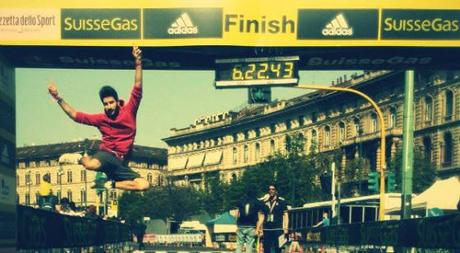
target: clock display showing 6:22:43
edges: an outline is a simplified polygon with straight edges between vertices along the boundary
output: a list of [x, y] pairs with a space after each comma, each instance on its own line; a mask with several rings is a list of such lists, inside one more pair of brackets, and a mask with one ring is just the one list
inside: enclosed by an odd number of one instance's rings
[[276, 79], [285, 79], [294, 78], [294, 62], [287, 61], [285, 62], [263, 62], [243, 64], [239, 63], [232, 66], [232, 71], [231, 80], [253, 80]]
[[298, 71], [298, 56], [281, 56], [277, 57], [253, 58], [225, 59], [220, 59], [216, 60], [215, 77], [215, 83], [217, 88], [247, 87], [257, 85], [283, 86], [288, 85], [297, 85], [299, 76]]

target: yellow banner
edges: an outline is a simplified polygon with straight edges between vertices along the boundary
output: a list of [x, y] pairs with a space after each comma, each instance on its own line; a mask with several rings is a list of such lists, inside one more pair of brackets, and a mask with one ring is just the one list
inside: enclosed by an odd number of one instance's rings
[[302, 47], [319, 46], [335, 47], [344, 46], [423, 46], [460, 47], [460, 0], [380, 1], [346, 1], [342, 0], [320, 1], [308, 1], [286, 0], [282, 2], [276, 1], [246, 1], [238, 0], [189, 2], [191, 1], [87, 1], [29, 1], [19, 0], [8, 2], [4, 1], [0, 2], [0, 45], [61, 45], [84, 46], [128, 46], [135, 44], [142, 46], [183, 46], [206, 45], [267, 46], [298, 46]]

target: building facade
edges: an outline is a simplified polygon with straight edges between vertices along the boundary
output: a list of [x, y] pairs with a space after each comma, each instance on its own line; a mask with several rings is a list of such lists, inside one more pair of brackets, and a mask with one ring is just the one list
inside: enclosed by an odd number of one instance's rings
[[[235, 177], [239, 177], [244, 170], [263, 161], [276, 152], [285, 152], [286, 140], [298, 135], [305, 140], [305, 152], [311, 152], [314, 146], [318, 152], [339, 153], [342, 159], [339, 168], [339, 177], [345, 177], [347, 163], [357, 157], [364, 158], [365, 164], [363, 174], [380, 169], [380, 127], [378, 118], [372, 106], [362, 98], [350, 93], [316, 91], [293, 99], [274, 102], [266, 105], [249, 106], [237, 112], [229, 112], [203, 117], [188, 127], [179, 129], [175, 128], [171, 129], [171, 135], [163, 140], [168, 144], [168, 169], [178, 182], [203, 187], [207, 177], [217, 177], [226, 182]], [[460, 71], [427, 71], [416, 73], [415, 96], [415, 119], [414, 142], [431, 161], [440, 176], [460, 174]], [[404, 71], [373, 71], [358, 75], [340, 77], [332, 85], [357, 89], [371, 97], [379, 106], [384, 115], [386, 143], [386, 159], [387, 163], [394, 157], [402, 140], [404, 92]]]
[[[59, 163], [59, 158], [65, 155], [76, 153], [86, 153], [91, 154], [96, 151], [100, 143], [98, 140], [85, 140], [83, 141], [55, 144], [31, 146], [17, 148], [17, 173], [16, 177], [17, 183], [17, 196], [19, 204], [36, 206], [39, 187], [40, 183], [43, 179], [43, 175], [50, 173], [53, 194], [60, 199], [66, 197], [71, 201], [75, 202], [76, 206], [99, 205], [101, 200], [96, 193], [95, 189], [91, 188], [96, 176], [96, 172], [87, 170], [81, 165]], [[129, 159], [129, 166], [145, 178], [153, 185], [161, 184], [167, 167], [166, 159], [167, 154], [166, 149], [157, 148], [135, 145], [132, 153]], [[108, 202], [112, 204], [112, 208], [116, 205], [118, 197], [121, 196], [122, 190], [112, 189], [107, 192]]]

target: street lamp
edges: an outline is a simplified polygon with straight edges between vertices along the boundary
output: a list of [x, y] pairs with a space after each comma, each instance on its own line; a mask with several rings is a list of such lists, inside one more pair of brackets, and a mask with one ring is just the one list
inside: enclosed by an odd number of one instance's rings
[[59, 162], [59, 168], [57, 173], [60, 189], [59, 194], [60, 192], [59, 196], [59, 200], [58, 200], [60, 204], [60, 200], [62, 197], [62, 176], [64, 173], [63, 166], [62, 168], [62, 164], [63, 163]]
[[31, 205], [31, 183], [32, 185], [31, 178], [31, 172], [29, 171], [28, 170], [26, 180], [26, 184], [28, 187], [28, 194], [29, 198], [28, 199], [27, 205]]
[[384, 220], [385, 208], [385, 183], [384, 178], [386, 167], [385, 161], [386, 157], [385, 153], [386, 149], [385, 130], [385, 124], [382, 111], [381, 110], [375, 101], [365, 94], [357, 90], [351, 88], [345, 87], [336, 87], [338, 86], [331, 87], [327, 86], [307, 85], [299, 84], [296, 88], [307, 89], [322, 90], [333, 91], [348, 92], [353, 93], [363, 98], [370, 103], [373, 108], [375, 109], [377, 116], [379, 120], [381, 130], [380, 133], [380, 186], [379, 216], [379, 220]]

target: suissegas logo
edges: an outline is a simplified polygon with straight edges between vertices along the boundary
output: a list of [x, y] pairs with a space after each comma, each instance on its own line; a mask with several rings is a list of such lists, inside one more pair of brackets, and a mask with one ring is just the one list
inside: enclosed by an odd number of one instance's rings
[[134, 18], [130, 19], [117, 17], [101, 19], [99, 18], [88, 18], [82, 19], [70, 17], [66, 17], [64, 20], [64, 31], [136, 31], [140, 28], [138, 24], [139, 20]]
[[391, 32], [459, 32], [459, 20], [445, 19], [441, 18], [425, 19], [401, 19], [390, 17], [384, 19], [384, 31]]

